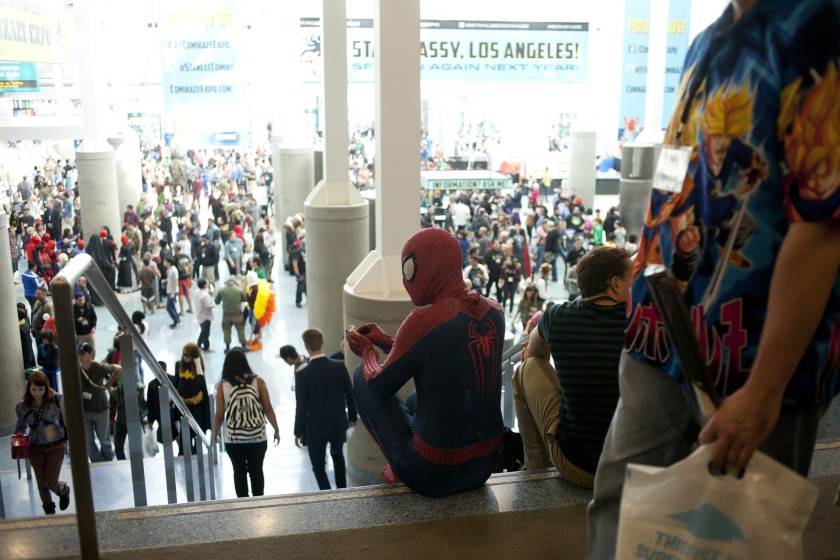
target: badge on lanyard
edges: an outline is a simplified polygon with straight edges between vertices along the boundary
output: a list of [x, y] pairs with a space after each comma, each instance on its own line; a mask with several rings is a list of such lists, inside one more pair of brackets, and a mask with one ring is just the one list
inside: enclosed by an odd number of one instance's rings
[[660, 153], [653, 181], [653, 188], [656, 189], [674, 193], [681, 193], [684, 181], [689, 165], [692, 148], [688, 146], [681, 147], [663, 147]]

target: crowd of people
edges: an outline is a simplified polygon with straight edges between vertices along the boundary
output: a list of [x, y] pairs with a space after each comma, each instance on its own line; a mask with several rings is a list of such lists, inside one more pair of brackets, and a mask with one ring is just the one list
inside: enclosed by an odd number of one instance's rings
[[423, 221], [425, 226], [439, 225], [457, 237], [462, 250], [464, 279], [470, 287], [496, 299], [508, 312], [513, 328], [527, 334], [538, 319], [542, 309], [549, 300], [560, 298], [550, 294], [549, 283], [562, 283], [561, 289], [552, 290], [573, 300], [577, 292], [577, 262], [594, 248], [602, 246], [624, 249], [632, 256], [638, 248], [638, 236], [627, 233], [616, 207], [609, 208], [603, 215], [600, 209], [586, 208], [581, 198], [572, 191], [548, 188], [538, 179], [514, 177], [519, 180], [513, 193], [498, 195], [491, 191], [423, 192], [421, 205], [425, 210]]
[[[174, 367], [173, 384], [195, 412], [200, 425], [210, 429], [209, 412], [197, 406], [206, 401], [207, 389], [191, 387], [204, 377], [188, 367], [201, 352], [211, 352], [209, 330], [216, 304], [222, 306], [225, 353], [231, 349], [231, 328], [236, 328], [241, 352], [261, 349], [261, 330], [270, 322], [276, 301], [270, 284], [275, 263], [275, 233], [269, 210], [270, 162], [260, 150], [242, 152], [191, 150], [182, 155], [159, 146], [143, 151], [143, 190], [136, 203], [124, 208], [121, 230], [113, 233], [106, 225], [84, 240], [81, 227], [81, 207], [74, 166], [48, 160], [43, 170], [36, 168], [11, 190], [6, 209], [10, 217], [10, 247], [16, 283], [21, 283], [26, 301], [17, 304], [24, 365], [30, 378], [46, 381], [48, 401], [59, 388], [60, 373], [55, 321], [50, 300], [50, 282], [71, 257], [82, 251], [90, 255], [112, 290], [123, 293], [140, 291], [140, 308], [132, 318], [141, 334], [148, 334], [147, 315], [166, 308], [172, 320], [170, 327], [178, 328], [184, 314], [195, 314], [199, 335]], [[104, 302], [82, 276], [75, 286], [74, 301], [75, 337], [85, 385], [85, 419], [88, 435], [88, 452], [91, 462], [125, 458], [126, 427], [125, 394], [120, 374], [119, 332], [100, 361], [92, 360], [96, 352], [97, 307]], [[298, 277], [298, 307], [305, 292], [305, 259], [302, 216], [284, 224], [286, 251], [292, 258], [283, 265]], [[141, 413], [154, 423], [152, 395], [147, 402], [139, 390]], [[43, 507], [48, 514], [55, 511], [44, 493]], [[221, 265], [228, 279], [219, 287]]]

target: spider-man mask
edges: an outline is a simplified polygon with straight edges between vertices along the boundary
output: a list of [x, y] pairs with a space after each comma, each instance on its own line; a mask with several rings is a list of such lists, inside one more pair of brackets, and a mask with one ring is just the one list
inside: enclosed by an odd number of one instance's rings
[[418, 306], [435, 303], [441, 298], [465, 290], [461, 267], [462, 253], [458, 241], [447, 231], [436, 228], [428, 228], [420, 231], [409, 238], [403, 248], [401, 261], [402, 265], [403, 283], [413, 303]]

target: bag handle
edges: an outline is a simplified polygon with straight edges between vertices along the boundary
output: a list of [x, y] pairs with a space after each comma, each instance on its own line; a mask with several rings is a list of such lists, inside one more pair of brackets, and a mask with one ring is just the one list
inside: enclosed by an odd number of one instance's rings
[[80, 365], [79, 369], [88, 384], [95, 388], [102, 389], [107, 391], [107, 387], [103, 385], [99, 385], [93, 382], [92, 381], [89, 377], [86, 371]]

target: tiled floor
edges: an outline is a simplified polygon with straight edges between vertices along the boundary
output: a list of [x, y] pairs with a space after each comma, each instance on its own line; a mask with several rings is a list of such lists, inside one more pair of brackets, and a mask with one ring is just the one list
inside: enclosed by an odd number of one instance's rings
[[[295, 406], [292, 369], [276, 356], [281, 345], [291, 344], [303, 353], [300, 333], [308, 327], [306, 307], [296, 308], [294, 304], [295, 280], [278, 265], [275, 269], [274, 288], [277, 298], [278, 309], [271, 324], [264, 332], [264, 349], [247, 355], [252, 369], [266, 380], [281, 430], [281, 444], [276, 447], [269, 445], [264, 467], [266, 481], [265, 494], [270, 495], [318, 491], [306, 449], [295, 448], [293, 430]], [[132, 488], [128, 461], [91, 466], [95, 506], [98, 511], [133, 507]], [[158, 358], [167, 362], [172, 369], [184, 343], [196, 340], [199, 328], [192, 315], [186, 314], [179, 329], [168, 329], [169, 317], [162, 308], [147, 317], [150, 326], [149, 345]], [[0, 453], [0, 479], [7, 519], [43, 515], [33, 481], [18, 480], [16, 469], [7, 453]], [[159, 452], [158, 457], [145, 459], [147, 497], [149, 505], [166, 504], [163, 455]], [[220, 319], [216, 319], [211, 328], [211, 346], [217, 351], [204, 354], [209, 385], [218, 381], [224, 359]], [[99, 324], [97, 331], [97, 358], [102, 358], [116, 331], [116, 324], [105, 308], [97, 308]], [[231, 465], [226, 455], [220, 455], [216, 474], [218, 498], [234, 498]], [[139, 292], [118, 295], [129, 314], [140, 308]], [[176, 471], [178, 502], [186, 502], [182, 461], [176, 459]], [[566, 295], [560, 284], [550, 284], [550, 290], [558, 297]], [[69, 461], [67, 461], [61, 479], [71, 481]], [[8, 438], [0, 438], [0, 449], [8, 449]], [[331, 463], [328, 455], [328, 476], [333, 480]], [[19, 299], [23, 300], [22, 289], [17, 286]], [[338, 348], [324, 348], [328, 355]], [[147, 373], [146, 382], [151, 381], [151, 375]]]

